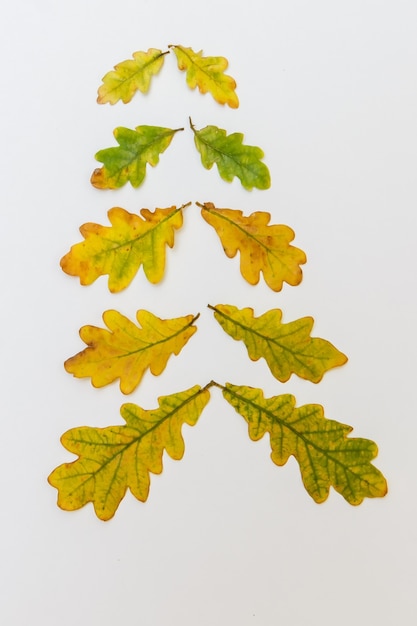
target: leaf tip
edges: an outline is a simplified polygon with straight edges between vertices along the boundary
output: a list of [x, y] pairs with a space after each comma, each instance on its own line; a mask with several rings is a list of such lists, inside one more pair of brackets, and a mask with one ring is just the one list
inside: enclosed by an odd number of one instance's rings
[[109, 186], [103, 170], [103, 168], [96, 168], [93, 172], [91, 176], [90, 181], [93, 186], [98, 189], [104, 189]]

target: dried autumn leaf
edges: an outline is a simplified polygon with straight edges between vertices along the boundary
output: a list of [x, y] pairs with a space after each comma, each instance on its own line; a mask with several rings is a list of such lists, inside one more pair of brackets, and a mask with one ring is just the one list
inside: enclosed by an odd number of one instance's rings
[[96, 160], [103, 163], [103, 167], [95, 169], [91, 177], [92, 185], [100, 189], [113, 189], [120, 188], [128, 182], [135, 188], [139, 187], [145, 178], [146, 170], [146, 165], [156, 166], [159, 161], [159, 155], [167, 149], [175, 133], [184, 129], [173, 129], [144, 125], [137, 126], [134, 130], [120, 126], [114, 130], [114, 136], [119, 145], [118, 147], [112, 147], [101, 150], [95, 154]]
[[378, 451], [376, 444], [371, 440], [360, 438], [348, 438], [348, 434], [352, 431], [351, 427], [324, 417], [323, 406], [314, 404], [306, 405], [296, 408], [294, 396], [287, 394], [265, 399], [262, 390], [243, 386], [237, 386], [227, 383], [223, 390], [224, 397], [248, 423], [250, 439], [259, 441], [265, 433], [269, 433], [272, 452], [271, 457], [272, 461], [279, 466], [284, 465], [290, 456], [294, 456], [299, 464], [304, 485], [309, 494], [316, 502], [320, 503], [326, 500], [331, 486], [352, 505], [358, 505], [366, 498], [383, 497], [387, 492], [386, 480], [380, 471], [371, 464]]
[[198, 88], [202, 94], [210, 93], [217, 102], [223, 105], [226, 104], [232, 108], [238, 108], [239, 101], [235, 91], [236, 87], [236, 82], [232, 77], [224, 74], [228, 66], [228, 60], [222, 56], [210, 57], [202, 57], [202, 51], [196, 52], [189, 48], [175, 45], [169, 47], [173, 49], [177, 59], [178, 68], [182, 71], [186, 69], [186, 81], [188, 86], [192, 89]]
[[275, 291], [281, 291], [284, 282], [294, 286], [299, 284], [302, 279], [302, 273], [300, 265], [306, 263], [306, 257], [303, 251], [288, 244], [293, 240], [295, 235], [292, 229], [284, 225], [269, 225], [270, 213], [257, 211], [245, 218], [240, 210], [216, 208], [212, 203], [197, 204], [202, 208], [201, 213], [206, 222], [215, 229], [220, 239], [226, 255], [231, 259], [240, 251], [240, 268], [242, 276], [251, 284], [256, 285], [259, 281], [261, 271], [269, 287]]
[[225, 130], [211, 125], [197, 131], [190, 120], [190, 125], [194, 133], [195, 145], [200, 154], [203, 166], [207, 169], [211, 169], [214, 163], [216, 164], [220, 175], [226, 182], [232, 182], [235, 176], [239, 178], [243, 187], [248, 190], [255, 188], [263, 190], [268, 189], [271, 184], [269, 169], [261, 160], [265, 155], [259, 147], [245, 145], [242, 143], [244, 137], [242, 133], [234, 133], [227, 135]]
[[109, 330], [89, 325], [83, 326], [80, 330], [80, 338], [89, 346], [65, 362], [65, 370], [78, 378], [90, 377], [93, 387], [102, 387], [120, 378], [120, 389], [125, 394], [131, 393], [139, 384], [146, 370], [150, 369], [151, 373], [156, 376], [163, 372], [169, 358], [172, 354], [178, 355], [184, 346], [197, 329], [193, 324], [199, 317], [190, 315], [171, 319], [161, 319], [146, 310], [138, 310], [136, 316], [139, 327], [114, 309], [103, 312], [103, 320]]
[[183, 456], [185, 447], [181, 431], [183, 424], [195, 425], [209, 398], [209, 390], [195, 386], [188, 390], [159, 398], [159, 407], [152, 410], [145, 410], [134, 404], [124, 404], [121, 408], [121, 414], [127, 425], [111, 426], [105, 428], [81, 427], [71, 429], [62, 436], [61, 441], [65, 448], [79, 457], [75, 462], [62, 464], [53, 471], [48, 478], [49, 483], [58, 490], [58, 506], [67, 511], [77, 510], [92, 501], [97, 516], [105, 521], [113, 517], [128, 488], [138, 500], [145, 502], [148, 498], [150, 483], [149, 473], [160, 474], [163, 469], [163, 452], [166, 451], [173, 460], [180, 460]]
[[72, 276], [79, 276], [81, 285], [90, 285], [100, 276], [108, 274], [109, 290], [114, 293], [122, 290], [129, 285], [142, 264], [146, 276], [150, 282], [155, 284], [162, 279], [165, 267], [165, 246], [173, 247], [175, 230], [181, 228], [183, 221], [182, 209], [189, 205], [189, 203], [180, 207], [157, 208], [152, 212], [145, 208], [140, 211], [141, 216], [127, 212], [124, 208], [114, 207], [108, 211], [108, 217], [111, 223], [110, 227], [88, 222], [80, 227], [80, 231], [85, 240], [72, 246], [70, 250], [61, 260], [61, 266], [64, 272]]
[[209, 306], [214, 312], [214, 316], [226, 333], [236, 340], [242, 340], [245, 344], [250, 358], [255, 361], [264, 358], [275, 378], [282, 382], [286, 382], [292, 374], [315, 383], [319, 382], [327, 370], [347, 363], [347, 357], [326, 340], [310, 336], [314, 321], [312, 317], [305, 317], [286, 324], [281, 322], [282, 314], [281, 310], [275, 309], [268, 311], [259, 317], [254, 317], [254, 312], [252, 308], [239, 309], [231, 305]]
[[97, 102], [100, 104], [110, 103], [112, 105], [121, 100], [125, 103], [129, 103], [137, 91], [144, 93], [148, 92], [152, 77], [158, 73], [162, 67], [164, 62], [164, 57], [167, 53], [157, 49], [151, 48], [146, 52], [140, 51], [132, 53], [133, 59], [126, 60], [115, 65], [114, 70], [107, 73], [102, 79], [103, 83], [99, 88]]

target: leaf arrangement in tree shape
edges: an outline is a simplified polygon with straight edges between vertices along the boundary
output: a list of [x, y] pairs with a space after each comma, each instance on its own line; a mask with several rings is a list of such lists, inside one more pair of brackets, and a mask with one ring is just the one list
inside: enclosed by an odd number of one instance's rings
[[173, 247], [175, 230], [180, 229], [183, 223], [183, 209], [191, 203], [179, 207], [157, 208], [152, 212], [145, 208], [140, 211], [141, 217], [117, 206], [107, 211], [111, 227], [90, 223], [83, 224], [79, 229], [85, 241], [75, 244], [61, 260], [61, 266], [64, 272], [72, 276], [79, 276], [81, 285], [90, 285], [101, 275], [108, 275], [108, 285], [110, 292], [115, 293], [125, 289], [135, 277], [141, 265], [148, 280], [154, 284], [162, 279], [165, 268], [166, 246]]
[[195, 425], [210, 397], [208, 389], [195, 386], [187, 390], [159, 398], [159, 407], [152, 410], [146, 410], [134, 404], [124, 404], [121, 408], [121, 415], [127, 424], [118, 426], [110, 426], [105, 428], [81, 427], [71, 429], [62, 436], [61, 441], [65, 448], [80, 457], [73, 462], [62, 464], [51, 473], [48, 479], [49, 483], [58, 490], [58, 506], [67, 511], [77, 510], [92, 501], [96, 514], [103, 521], [111, 519], [128, 489], [140, 501], [147, 501], [150, 484], [150, 473], [161, 474], [163, 467], [163, 455], [164, 449], [173, 460], [180, 460], [183, 456], [185, 447], [181, 431], [183, 424]]
[[239, 102], [236, 92], [236, 81], [230, 76], [223, 74], [228, 66], [228, 61], [225, 57], [219, 56], [214, 57], [210, 56], [206, 57], [202, 56], [202, 51], [196, 52], [189, 48], [178, 45], [171, 45], [170, 48], [173, 49], [177, 59], [178, 68], [182, 71], [186, 70], [186, 81], [188, 86], [192, 89], [198, 88], [201, 94], [206, 94], [208, 91], [218, 103], [222, 105], [226, 104], [232, 108], [238, 108]]
[[294, 396], [287, 394], [265, 399], [261, 389], [234, 385], [227, 383], [223, 390], [224, 397], [248, 423], [250, 438], [255, 441], [261, 440], [265, 433], [269, 433], [272, 452], [271, 457], [272, 461], [279, 466], [284, 465], [290, 456], [294, 456], [299, 464], [304, 485], [307, 491], [316, 502], [320, 503], [326, 500], [331, 486], [352, 505], [358, 505], [366, 498], [384, 497], [387, 492], [387, 483], [381, 472], [371, 464], [378, 451], [376, 444], [368, 439], [358, 438], [348, 438], [348, 434], [352, 431], [351, 427], [324, 417], [322, 405], [313, 404], [305, 405], [296, 409]]
[[227, 182], [232, 182], [235, 177], [239, 178], [243, 187], [248, 190], [255, 188], [262, 190], [268, 189], [271, 184], [270, 174], [268, 168], [262, 161], [264, 154], [259, 147], [243, 145], [243, 133], [234, 133], [227, 135], [225, 130], [211, 125], [197, 131], [190, 120], [190, 125], [194, 133], [195, 146], [200, 154], [202, 163], [206, 169], [211, 169], [215, 163], [221, 178]]
[[134, 130], [120, 126], [114, 130], [114, 136], [119, 145], [118, 147], [112, 147], [101, 150], [95, 154], [96, 160], [103, 163], [103, 167], [95, 169], [91, 177], [91, 182], [94, 187], [101, 189], [117, 189], [129, 182], [136, 188], [142, 184], [146, 174], [146, 165], [156, 166], [159, 162], [159, 155], [165, 151], [170, 144], [174, 135], [184, 128], [172, 129], [154, 126], [143, 125], [137, 126]]
[[115, 65], [114, 70], [107, 73], [102, 79], [103, 83], [99, 88], [97, 102], [101, 104], [109, 103], [113, 105], [121, 100], [124, 104], [130, 102], [135, 94], [139, 91], [143, 93], [147, 93], [150, 87], [151, 80], [161, 69], [164, 63], [165, 56], [168, 52], [163, 52], [159, 49], [151, 48], [146, 52], [140, 51], [133, 53], [133, 59], [126, 60]]
[[259, 317], [254, 317], [254, 312], [252, 308], [246, 308], [239, 310], [236, 306], [219, 304], [214, 307], [210, 305], [216, 319], [226, 333], [236, 340], [242, 340], [247, 348], [249, 356], [254, 361], [264, 358], [268, 365], [273, 376], [281, 382], [286, 382], [293, 373], [311, 382], [318, 383], [329, 369], [342, 365], [347, 362], [347, 357], [326, 340], [310, 336], [314, 321], [312, 317], [307, 317], [285, 324], [281, 322], [282, 316], [281, 310], [275, 309], [268, 311]]
[[[190, 390], [159, 398], [159, 408], [148, 411], [134, 404], [125, 404], [120, 408], [125, 425], [102, 428], [82, 427], [71, 429], [60, 438], [64, 447], [78, 456], [78, 460], [58, 466], [48, 477], [50, 484], [58, 489], [58, 505], [65, 510], [77, 510], [92, 501], [98, 517], [103, 520], [111, 519], [128, 489], [141, 501], [147, 500], [151, 473], [161, 474], [164, 449], [174, 459], [183, 458], [184, 446], [181, 430], [183, 424], [195, 425], [209, 398], [209, 387], [216, 386], [222, 389], [224, 397], [248, 423], [250, 439], [256, 441], [269, 432], [274, 464], [284, 465], [291, 454], [297, 459], [305, 487], [316, 502], [324, 502], [332, 485], [350, 504], [360, 504], [365, 497], [383, 497], [387, 491], [385, 477], [370, 463], [377, 453], [376, 444], [370, 440], [348, 437], [352, 427], [325, 418], [321, 405], [306, 405], [296, 409], [294, 397], [288, 394], [265, 399], [261, 389], [211, 382], [205, 387], [194, 386]], [[155, 375], [162, 373], [171, 354], [178, 354], [196, 330], [197, 315], [164, 320], [143, 309], [137, 312], [139, 327], [118, 312], [111, 309], [102, 315], [107, 329], [84, 325], [79, 333], [88, 347], [65, 362], [65, 369], [77, 377], [90, 377], [93, 386], [100, 387], [119, 379], [121, 392], [129, 393], [136, 388], [148, 368]], [[109, 290], [116, 293], [129, 285], [141, 265], [151, 283], [161, 280], [165, 265], [165, 246], [174, 246], [174, 230], [181, 227], [184, 207], [150, 210], [142, 208], [140, 217], [116, 206], [108, 212], [111, 227], [88, 223], [80, 228], [85, 240], [73, 246], [61, 261], [62, 269], [69, 274], [79, 276], [81, 284], [90, 284], [101, 275], [109, 274]], [[209, 306], [223, 329], [236, 340], [244, 340], [251, 360], [265, 359], [275, 377], [283, 383], [294, 373], [313, 382], [319, 382], [326, 371], [347, 362], [347, 357], [326, 340], [310, 337], [313, 321], [309, 316], [283, 325], [281, 311], [275, 308], [256, 319], [252, 308], [240, 310], [231, 305]], [[241, 273], [250, 284], [257, 284], [262, 271], [266, 282], [274, 291], [280, 291], [284, 282], [296, 286], [302, 279], [300, 265], [306, 262], [305, 252], [289, 245], [295, 234], [287, 226], [269, 225], [270, 213], [257, 211], [246, 218], [239, 210], [217, 209], [212, 203], [198, 204], [206, 221], [215, 229], [228, 257], [234, 257], [240, 251]], [[116, 189], [129, 181], [136, 188], [143, 182], [147, 164], [156, 165], [162, 152], [168, 147], [176, 130], [150, 126], [138, 126], [134, 131], [120, 126], [113, 132], [120, 146], [99, 151], [95, 156], [104, 166], [94, 171], [90, 181], [98, 188]], [[189, 120], [204, 168], [210, 169], [215, 162], [221, 177], [230, 183], [237, 176], [245, 189], [269, 189], [270, 177], [261, 148], [243, 145], [243, 134], [237, 133], [227, 136], [226, 131], [211, 125], [197, 131]], [[137, 91], [148, 92], [152, 77], [162, 68], [165, 54], [155, 48], [138, 52], [105, 75], [98, 97], [98, 103], [129, 102]], [[238, 106], [234, 79], [224, 74], [228, 61], [222, 57], [205, 57], [189, 48], [170, 46], [175, 52], [179, 69], [186, 70], [187, 84], [203, 93], [210, 92], [218, 102], [234, 108]]]
[[199, 317], [190, 315], [171, 319], [161, 319], [146, 310], [138, 310], [136, 316], [139, 327], [114, 309], [103, 312], [103, 320], [109, 330], [89, 325], [80, 328], [80, 338], [89, 346], [65, 362], [65, 370], [78, 378], [90, 377], [93, 387], [102, 387], [120, 378], [120, 390], [125, 394], [131, 393], [139, 384], [147, 368], [156, 376], [163, 372], [171, 355], [178, 355], [184, 346], [197, 329], [193, 324]]
[[306, 263], [306, 254], [301, 250], [289, 244], [295, 237], [294, 231], [286, 225], [269, 225], [270, 213], [258, 211], [245, 218], [240, 210], [216, 208], [212, 203], [208, 202], [203, 204], [196, 203], [201, 207], [201, 214], [205, 221], [215, 229], [220, 239], [226, 255], [231, 259], [240, 251], [240, 269], [242, 276], [252, 285], [257, 285], [262, 271], [266, 284], [274, 291], [281, 291], [284, 282], [294, 286], [299, 284], [302, 279], [302, 271], [300, 265]]

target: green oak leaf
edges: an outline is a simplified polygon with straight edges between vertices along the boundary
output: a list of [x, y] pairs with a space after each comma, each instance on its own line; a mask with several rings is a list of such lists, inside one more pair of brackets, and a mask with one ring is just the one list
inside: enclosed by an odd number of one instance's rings
[[249, 427], [249, 436], [254, 441], [260, 440], [265, 433], [269, 433], [272, 452], [271, 459], [277, 466], [283, 466], [290, 456], [294, 456], [299, 464], [304, 485], [311, 497], [318, 503], [326, 501], [331, 486], [352, 505], [359, 505], [365, 497], [369, 498], [382, 497], [387, 493], [387, 483], [381, 472], [370, 463], [378, 453], [377, 445], [371, 440], [360, 438], [347, 438], [352, 428], [339, 422], [325, 418], [322, 405], [310, 404], [296, 408], [294, 395], [286, 394], [265, 399], [262, 390], [244, 386], [236, 386], [228, 383], [222, 388], [224, 397], [247, 422]]
[[118, 147], [112, 147], [101, 150], [95, 154], [96, 160], [103, 163], [103, 167], [95, 169], [91, 177], [92, 185], [100, 189], [113, 189], [120, 188], [128, 182], [136, 188], [142, 184], [146, 173], [146, 165], [156, 166], [159, 161], [159, 155], [167, 149], [175, 133], [183, 129], [173, 129], [143, 125], [137, 126], [134, 130], [123, 127], [119, 127], [114, 130], [114, 136], [119, 145]]
[[225, 130], [212, 125], [207, 126], [200, 130], [196, 130], [190, 119], [190, 125], [194, 133], [195, 146], [200, 154], [202, 163], [206, 169], [210, 169], [216, 164], [220, 175], [226, 182], [232, 182], [235, 177], [239, 178], [243, 187], [248, 190], [255, 188], [262, 190], [268, 189], [271, 184], [270, 174], [268, 168], [261, 160], [265, 155], [259, 147], [245, 145], [242, 143], [244, 137], [242, 133], [235, 133], [227, 135]]
[[213, 307], [208, 305], [214, 312], [214, 316], [226, 333], [236, 340], [242, 340], [245, 344], [250, 358], [255, 361], [261, 358], [265, 359], [274, 377], [281, 382], [286, 382], [293, 373], [304, 379], [317, 383], [321, 380], [325, 372], [334, 367], [343, 365], [347, 361], [347, 357], [326, 340], [309, 336], [314, 322], [313, 317], [305, 317], [286, 324], [281, 322], [282, 314], [281, 310], [275, 309], [268, 311], [259, 317], [254, 317], [254, 312], [252, 308], [239, 309], [231, 305], [217, 305]]

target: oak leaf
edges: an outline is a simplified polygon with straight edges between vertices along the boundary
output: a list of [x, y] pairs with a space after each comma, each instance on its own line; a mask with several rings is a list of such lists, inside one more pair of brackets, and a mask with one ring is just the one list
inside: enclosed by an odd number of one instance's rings
[[261, 271], [269, 287], [275, 291], [281, 291], [284, 282], [294, 286], [299, 284], [302, 279], [302, 271], [300, 265], [306, 262], [305, 252], [289, 244], [294, 238], [295, 234], [292, 229], [284, 225], [269, 225], [270, 213], [258, 211], [245, 218], [240, 210], [216, 208], [212, 203], [197, 204], [201, 207], [202, 218], [215, 229], [220, 239], [226, 255], [231, 259], [240, 251], [240, 268], [242, 276], [251, 284], [256, 285], [259, 281]]
[[206, 169], [211, 169], [215, 163], [222, 179], [231, 183], [235, 177], [239, 178], [243, 187], [248, 190], [255, 188], [263, 190], [268, 189], [271, 184], [270, 174], [268, 168], [262, 161], [265, 153], [258, 147], [245, 145], [242, 143], [244, 137], [242, 133], [234, 133], [227, 135], [225, 130], [211, 125], [197, 131], [190, 120], [190, 125], [194, 133], [195, 146], [200, 154], [202, 163]]
[[236, 87], [236, 82], [232, 77], [224, 74], [228, 66], [228, 61], [226, 58], [219, 56], [214, 57], [210, 56], [206, 57], [202, 56], [202, 51], [196, 52], [189, 48], [176, 45], [168, 47], [173, 49], [177, 59], [178, 68], [182, 71], [186, 69], [186, 81], [188, 86], [192, 89], [198, 88], [203, 95], [209, 92], [216, 101], [222, 105], [226, 104], [232, 108], [238, 108], [239, 101], [235, 91]]
[[178, 355], [184, 346], [197, 329], [193, 324], [199, 317], [190, 315], [171, 319], [161, 319], [146, 310], [138, 310], [136, 316], [139, 327], [116, 310], [108, 310], [103, 313], [103, 320], [108, 329], [99, 328], [91, 325], [83, 326], [80, 330], [80, 338], [89, 346], [66, 361], [64, 365], [67, 372], [78, 378], [90, 377], [93, 387], [102, 387], [120, 378], [120, 389], [125, 394], [131, 393], [139, 384], [146, 370], [150, 369], [151, 373], [156, 376], [163, 372], [171, 355]]
[[137, 91], [144, 93], [148, 92], [152, 77], [160, 71], [164, 62], [164, 57], [167, 53], [157, 49], [151, 48], [147, 52], [141, 51], [132, 53], [133, 59], [126, 60], [115, 65], [114, 70], [107, 73], [102, 80], [103, 84], [99, 87], [97, 102], [100, 104], [109, 103], [112, 105], [121, 100], [125, 103], [129, 103]]
[[144, 125], [138, 126], [133, 130], [125, 127], [117, 127], [113, 133], [120, 146], [103, 149], [97, 152], [95, 156], [96, 160], [103, 163], [103, 167], [95, 169], [91, 177], [92, 185], [100, 189], [113, 189], [120, 188], [128, 182], [137, 189], [142, 183], [146, 174], [146, 165], [156, 166], [159, 161], [159, 155], [165, 151], [170, 144], [175, 133], [184, 129], [172, 129], [161, 127]]
[[380, 471], [370, 463], [378, 453], [377, 445], [371, 440], [360, 438], [347, 438], [352, 428], [336, 421], [325, 418], [322, 405], [310, 404], [296, 408], [294, 395], [285, 394], [266, 399], [261, 389], [234, 385], [227, 383], [223, 390], [224, 397], [248, 423], [250, 438], [255, 441], [261, 440], [265, 433], [269, 433], [272, 452], [271, 457], [272, 461], [279, 466], [284, 465], [290, 456], [294, 456], [299, 464], [304, 485], [309, 494], [316, 502], [320, 503], [326, 500], [331, 486], [352, 505], [358, 505], [366, 498], [383, 497], [387, 492], [386, 480]]
[[100, 276], [109, 274], [108, 285], [111, 292], [119, 292], [129, 285], [142, 264], [147, 279], [154, 284], [162, 279], [165, 267], [165, 246], [173, 247], [175, 230], [181, 228], [183, 221], [182, 209], [190, 204], [180, 207], [156, 208], [153, 213], [144, 207], [140, 212], [141, 216], [130, 213], [122, 208], [114, 207], [107, 212], [111, 227], [90, 223], [83, 224], [79, 229], [85, 241], [75, 244], [61, 260], [61, 266], [64, 272], [72, 276], [79, 276], [81, 285], [90, 285]]
[[231, 305], [209, 306], [214, 312], [214, 316], [226, 333], [236, 340], [242, 340], [247, 348], [249, 356], [254, 361], [264, 358], [268, 365], [273, 376], [281, 382], [286, 382], [292, 374], [315, 383], [319, 382], [327, 370], [347, 363], [347, 357], [326, 340], [310, 336], [314, 321], [312, 317], [304, 317], [289, 323], [281, 323], [282, 313], [280, 309], [273, 309], [258, 317], [254, 317], [254, 312], [252, 308], [239, 309]]
[[49, 483], [58, 490], [58, 506], [67, 511], [77, 510], [89, 502], [93, 503], [97, 517], [104, 521], [112, 518], [128, 488], [138, 500], [145, 502], [148, 497], [150, 485], [150, 473], [159, 474], [163, 471], [163, 455], [164, 449], [173, 460], [180, 460], [183, 456], [185, 447], [181, 431], [183, 424], [195, 425], [209, 398], [209, 389], [195, 386], [190, 389], [160, 398], [158, 409], [146, 410], [134, 404], [124, 404], [121, 408], [121, 415], [127, 424], [102, 428], [86, 427], [73, 428], [62, 436], [61, 441], [65, 448], [80, 457], [73, 462], [62, 464], [53, 471], [48, 478]]

